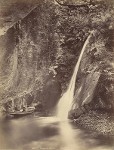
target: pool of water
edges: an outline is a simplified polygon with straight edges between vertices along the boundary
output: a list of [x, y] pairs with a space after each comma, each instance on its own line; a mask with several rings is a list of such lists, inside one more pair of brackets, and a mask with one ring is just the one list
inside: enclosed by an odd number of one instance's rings
[[77, 128], [70, 123], [69, 120], [61, 121], [58, 118], [54, 117], [34, 117], [30, 118], [24, 118], [8, 120], [0, 123], [0, 150], [10, 149], [11, 150], [114, 150], [113, 140], [109, 138], [104, 138], [100, 136], [99, 137], [95, 136], [94, 136], [92, 132], [90, 133], [84, 131]]

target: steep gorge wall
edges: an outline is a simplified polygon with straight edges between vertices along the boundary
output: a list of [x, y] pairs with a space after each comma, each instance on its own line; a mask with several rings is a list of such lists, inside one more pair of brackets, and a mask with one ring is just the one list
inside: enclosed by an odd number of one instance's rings
[[47, 78], [49, 78], [49, 69], [53, 64], [55, 60], [56, 50], [56, 43], [54, 39], [55, 39], [54, 30], [56, 22], [55, 8], [52, 3], [48, 3], [42, 2], [42, 4], [32, 11], [28, 16], [21, 20], [16, 23], [13, 27], [8, 30], [7, 34], [1, 37], [1, 42], [3, 46], [2, 48], [1, 46], [1, 51], [3, 54], [2, 58], [1, 73], [1, 101], [4, 103], [11, 100], [20, 99], [24, 97], [27, 97], [28, 94], [32, 96], [33, 100], [38, 101], [37, 98], [37, 92], [42, 91]]

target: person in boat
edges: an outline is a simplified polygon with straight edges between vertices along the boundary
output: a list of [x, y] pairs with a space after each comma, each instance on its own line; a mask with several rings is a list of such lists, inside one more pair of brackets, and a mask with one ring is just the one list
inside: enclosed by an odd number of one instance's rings
[[19, 111], [19, 109], [17, 105], [16, 105], [14, 109], [16, 110], [14, 111]]
[[25, 95], [22, 99], [21, 97], [21, 105], [20, 112], [28, 111], [27, 110], [27, 103], [25, 97]]
[[21, 112], [27, 111], [25, 110], [27, 109], [23, 106], [20, 111]]

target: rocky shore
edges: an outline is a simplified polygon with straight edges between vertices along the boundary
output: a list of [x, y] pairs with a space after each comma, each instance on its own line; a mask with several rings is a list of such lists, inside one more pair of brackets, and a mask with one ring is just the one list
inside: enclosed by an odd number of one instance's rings
[[99, 135], [102, 135], [114, 137], [114, 115], [106, 112], [94, 111], [93, 112], [92, 110], [88, 112], [81, 115], [79, 118], [75, 119], [74, 118], [74, 122], [76, 125], [77, 126], [84, 129], [88, 129], [88, 130], [93, 132], [93, 134], [95, 133]]

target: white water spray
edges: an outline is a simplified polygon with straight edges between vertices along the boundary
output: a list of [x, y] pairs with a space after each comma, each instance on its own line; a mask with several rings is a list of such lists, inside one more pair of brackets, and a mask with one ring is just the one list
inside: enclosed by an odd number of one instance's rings
[[78, 71], [82, 57], [86, 47], [89, 42], [89, 38], [90, 39], [93, 32], [92, 31], [86, 40], [82, 49], [78, 60], [75, 67], [74, 72], [70, 81], [70, 83], [67, 90], [60, 99], [57, 107], [58, 111], [57, 109], [58, 113], [57, 111], [57, 117], [58, 117], [62, 120], [66, 120], [68, 116], [68, 113], [71, 108], [74, 96], [75, 84], [77, 76]]

